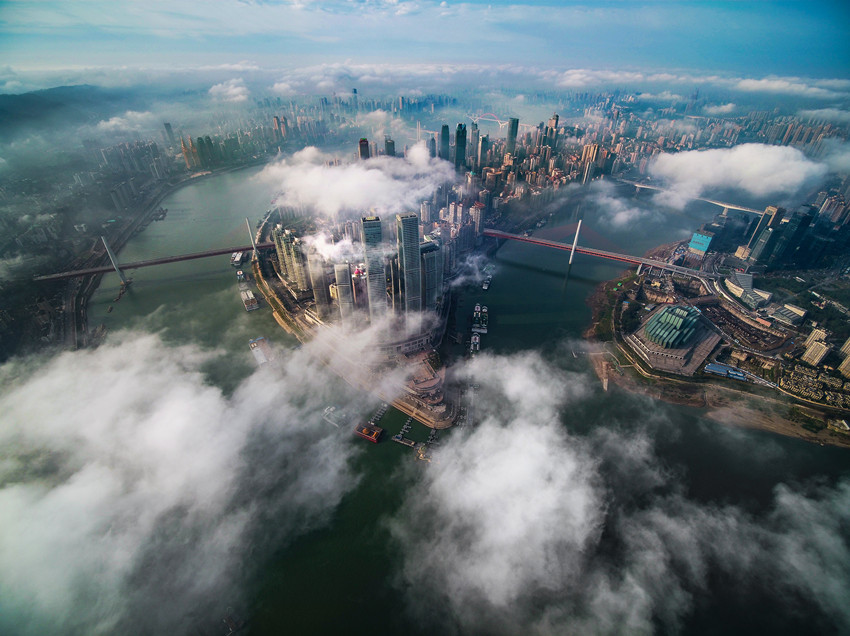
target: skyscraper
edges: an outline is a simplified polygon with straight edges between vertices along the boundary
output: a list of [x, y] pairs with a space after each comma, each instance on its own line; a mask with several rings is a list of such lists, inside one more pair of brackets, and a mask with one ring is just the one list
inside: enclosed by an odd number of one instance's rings
[[380, 217], [374, 216], [361, 218], [361, 238], [364, 248], [364, 261], [366, 265], [367, 300], [368, 300], [370, 320], [373, 324], [386, 317], [387, 309], [386, 279], [382, 241], [382, 230]]
[[466, 146], [466, 126], [460, 122], [457, 126], [455, 137], [455, 167], [457, 171], [465, 170]]
[[436, 141], [433, 136], [428, 139], [427, 145], [430, 157], [435, 159], [436, 155]]
[[418, 328], [419, 313], [422, 307], [421, 274], [419, 240], [419, 227], [418, 216], [414, 213], [404, 213], [396, 216], [399, 271], [405, 317], [409, 328], [413, 329]]
[[361, 138], [359, 141], [359, 157], [361, 160], [370, 159], [370, 154], [369, 143], [367, 138]]
[[175, 139], [172, 127], [169, 122], [165, 122], [164, 127], [169, 144], [173, 146], [175, 143]]
[[395, 155], [395, 145], [394, 140], [386, 136], [385, 141], [385, 153], [387, 156], [394, 157]]
[[324, 259], [321, 255], [316, 252], [311, 252], [308, 257], [308, 266], [315, 304], [317, 314], [321, 320], [328, 320], [331, 316], [331, 301], [330, 297], [329, 284], [326, 273]]
[[756, 243], [759, 239], [763, 230], [767, 227], [777, 227], [785, 211], [782, 207], [768, 206], [765, 210], [758, 222], [751, 236], [747, 246], [751, 251], [754, 248]]
[[355, 305], [350, 265], [349, 263], [339, 263], [334, 265], [334, 271], [337, 287], [340, 316], [343, 327], [348, 326], [353, 315]]
[[443, 256], [438, 242], [428, 241], [420, 245], [422, 280], [422, 310], [432, 312], [436, 311], [438, 298], [442, 295], [442, 284]]
[[517, 118], [509, 118], [508, 129], [506, 144], [506, 153], [515, 154], [518, 131], [519, 119]]
[[481, 135], [478, 142], [476, 161], [476, 168], [478, 169], [486, 163], [487, 157], [487, 153], [489, 149], [489, 135]]
[[440, 159], [449, 160], [449, 127], [447, 124], [443, 124], [441, 129], [440, 138], [439, 151], [439, 155], [438, 155]]

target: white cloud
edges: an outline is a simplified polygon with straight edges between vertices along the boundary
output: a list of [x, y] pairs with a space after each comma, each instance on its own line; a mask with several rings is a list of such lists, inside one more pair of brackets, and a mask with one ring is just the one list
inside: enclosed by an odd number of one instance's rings
[[708, 105], [703, 108], [703, 112], [708, 115], [715, 116], [720, 115], [724, 115], [729, 114], [735, 111], [737, 107], [736, 104], [730, 102], [725, 104], [715, 105]]
[[228, 102], [246, 102], [249, 96], [249, 92], [242, 79], [238, 79], [231, 79], [224, 82], [213, 85], [209, 90], [210, 96], [217, 101]]
[[666, 203], [680, 207], [688, 200], [704, 195], [713, 189], [736, 188], [757, 196], [773, 194], [793, 194], [805, 185], [823, 177], [826, 173], [826, 166], [807, 159], [797, 148], [770, 146], [759, 144], [743, 144], [730, 149], [715, 149], [658, 155], [650, 166], [651, 174], [665, 182], [671, 191], [660, 195]]
[[724, 594], [746, 596], [756, 590], [783, 606], [787, 597], [802, 599], [840, 632], [850, 628], [850, 614], [845, 601], [850, 591], [850, 542], [844, 530], [850, 518], [850, 482], [804, 493], [784, 486], [777, 487], [770, 510], [757, 518], [736, 507], [698, 503], [684, 497], [680, 476], [665, 468], [653, 450], [652, 421], [658, 435], [676, 434], [645, 401], [639, 401], [642, 423], [634, 433], [625, 433], [616, 421], [601, 423], [586, 438], [571, 437], [557, 414], [581, 416], [587, 388], [581, 378], [553, 367], [535, 354], [507, 357], [481, 356], [460, 374], [481, 383], [476, 429], [451, 436], [426, 471], [416, 471], [419, 482], [389, 525], [402, 557], [399, 586], [408, 591], [408, 603], [419, 619], [434, 632], [512, 634], [592, 633], [599, 634], [678, 632], [698, 604], [722, 584]]
[[154, 122], [154, 117], [152, 113], [148, 111], [141, 112], [129, 110], [120, 116], [116, 116], [104, 121], [99, 122], [96, 127], [98, 131], [107, 132], [117, 132], [136, 131], [150, 127]]
[[819, 98], [833, 98], [841, 94], [829, 88], [824, 88], [799, 78], [765, 78], [761, 79], [741, 79], [733, 87], [740, 90], [750, 92], [765, 92]]
[[829, 122], [840, 124], [846, 124], [850, 123], [850, 111], [836, 108], [825, 108], [821, 109], [803, 110], [798, 112], [798, 117], [815, 120], [823, 120]]
[[642, 93], [636, 96], [637, 99], [644, 100], [673, 101], [682, 101], [684, 98], [680, 95], [666, 90], [656, 94], [652, 93]]
[[246, 564], [244, 549], [260, 515], [275, 515], [274, 531], [264, 541], [251, 540], [251, 550], [277, 549], [296, 535], [325, 521], [344, 493], [358, 482], [348, 466], [354, 449], [347, 436], [321, 422], [320, 411], [333, 394], [328, 371], [300, 352], [287, 355], [287, 366], [261, 369], [228, 397], [207, 383], [199, 369], [210, 356], [191, 347], [167, 348], [153, 335], [120, 334], [96, 350], [62, 354], [34, 369], [17, 362], [0, 367], [2, 381], [0, 445], [4, 448], [0, 469], [0, 593], [3, 599], [0, 632], [17, 634], [191, 631], [189, 607], [220, 620], [222, 597], [237, 605]]
[[421, 200], [429, 196], [438, 185], [456, 180], [453, 168], [448, 162], [431, 158], [423, 142], [411, 147], [406, 157], [378, 157], [363, 161], [356, 161], [337, 166], [328, 165], [329, 158], [313, 147], [306, 148], [279, 162], [266, 167], [257, 178], [275, 183], [281, 192], [277, 202], [284, 205], [305, 206], [331, 218], [344, 211], [353, 211], [361, 214], [370, 210], [391, 214], [418, 209]]
[[270, 90], [277, 94], [283, 96], [290, 96], [296, 93], [295, 89], [288, 83], [283, 81], [274, 83]]

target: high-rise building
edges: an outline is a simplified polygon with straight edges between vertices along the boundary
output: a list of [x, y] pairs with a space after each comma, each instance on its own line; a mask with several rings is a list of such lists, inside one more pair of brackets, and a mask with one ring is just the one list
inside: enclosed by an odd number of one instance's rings
[[838, 372], [846, 378], [850, 378], [850, 356], [847, 356], [838, 367]]
[[557, 146], [558, 126], [559, 116], [556, 112], [549, 120], [545, 132], [545, 136], [543, 141], [543, 145], [547, 145], [553, 148]]
[[439, 151], [439, 155], [438, 155], [440, 159], [449, 160], [449, 126], [445, 124], [441, 126], [440, 138]]
[[486, 163], [487, 159], [487, 154], [489, 150], [489, 135], [482, 135], [479, 139], [477, 148], [476, 167], [478, 169]]
[[428, 140], [427, 145], [430, 157], [434, 159], [437, 155], [436, 150], [436, 140], [432, 135]]
[[848, 337], [848, 338], [842, 346], [840, 350], [841, 355], [845, 357], [850, 357], [850, 337]]
[[367, 138], [361, 138], [359, 141], [359, 157], [361, 160], [370, 159], [370, 153], [369, 142]]
[[765, 263], [769, 261], [777, 244], [781, 233], [781, 229], [768, 226], [763, 229], [758, 239], [752, 248], [748, 260], [755, 263]]
[[403, 300], [403, 307], [406, 320], [409, 327], [418, 327], [419, 313], [422, 307], [422, 298], [418, 216], [414, 213], [405, 213], [396, 215], [399, 276]]
[[428, 241], [420, 244], [422, 281], [422, 307], [424, 311], [436, 312], [437, 303], [442, 294], [442, 284], [443, 256], [438, 242]]
[[175, 139], [172, 127], [169, 122], [165, 122], [164, 125], [166, 136], [170, 145], [173, 146], [175, 145]]
[[818, 366], [832, 348], [829, 345], [821, 341], [815, 341], [806, 347], [805, 352], [802, 357], [802, 360], [812, 366]]
[[432, 210], [433, 208], [431, 200], [426, 200], [421, 202], [420, 207], [420, 222], [424, 224], [430, 223], [434, 220], [432, 217]]
[[466, 148], [466, 126], [460, 122], [457, 126], [455, 137], [455, 167], [457, 171], [461, 171], [465, 169]]
[[381, 219], [375, 216], [361, 218], [361, 238], [364, 248], [364, 260], [366, 267], [367, 298], [369, 309], [370, 320], [373, 324], [384, 318], [387, 313], [387, 301], [385, 263]]
[[295, 285], [297, 292], [305, 292], [311, 289], [308, 271], [306, 266], [302, 243], [290, 230], [284, 230], [281, 226], [277, 226], [273, 234], [280, 270], [285, 278]]
[[193, 167], [193, 161], [192, 154], [189, 148], [184, 141], [183, 137], [181, 137], [181, 149], [184, 160], [187, 170], [191, 170]]
[[340, 316], [343, 327], [349, 326], [354, 312], [355, 304], [350, 264], [348, 263], [338, 263], [334, 265], [334, 271], [337, 289]]
[[804, 346], [808, 347], [810, 345], [814, 342], [819, 341], [824, 341], [828, 337], [829, 333], [825, 330], [818, 328], [814, 328], [804, 342]]
[[756, 243], [759, 239], [764, 229], [769, 226], [774, 227], [778, 226], [785, 211], [783, 208], [772, 206], [767, 206], [757, 224], [746, 247], [752, 251]]
[[519, 118], [509, 118], [508, 129], [506, 144], [506, 153], [515, 154], [517, 136], [518, 134]]
[[394, 140], [386, 136], [385, 141], [385, 153], [387, 156], [394, 157], [395, 155], [395, 145]]
[[814, 211], [808, 206], [802, 206], [798, 211], [791, 216], [787, 223], [780, 225], [781, 235], [778, 240], [770, 260], [770, 265], [785, 263], [794, 262], [797, 250], [814, 217]]
[[311, 252], [308, 257], [308, 267], [316, 310], [318, 317], [322, 320], [328, 320], [332, 316], [329, 283], [326, 271], [324, 259], [318, 252]]

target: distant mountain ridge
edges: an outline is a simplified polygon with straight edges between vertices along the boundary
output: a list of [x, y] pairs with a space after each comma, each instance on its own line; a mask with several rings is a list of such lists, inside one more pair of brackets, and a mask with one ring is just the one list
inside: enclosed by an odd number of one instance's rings
[[5, 94], [0, 95], [0, 136], [8, 140], [15, 136], [20, 129], [47, 128], [98, 121], [113, 114], [129, 103], [131, 96], [126, 92], [83, 84], [81, 85], [63, 86], [13, 95]]

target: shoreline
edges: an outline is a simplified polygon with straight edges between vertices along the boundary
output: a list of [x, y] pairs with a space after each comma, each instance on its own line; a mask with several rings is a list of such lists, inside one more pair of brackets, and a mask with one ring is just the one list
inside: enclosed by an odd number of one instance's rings
[[[73, 323], [72, 334], [65, 333], [66, 346], [71, 345], [73, 350], [99, 344], [100, 339], [106, 334], [89, 331], [87, 305], [93, 295], [99, 288], [104, 274], [95, 274], [81, 277], [78, 286], [72, 278], [66, 288], [70, 305], [72, 306], [70, 319]], [[201, 180], [267, 164], [274, 158], [250, 163], [245, 165], [228, 167], [194, 176], [189, 176], [177, 183], [167, 186], [150, 201], [142, 206], [143, 212], [133, 224], [124, 231], [125, 236], [119, 236], [115, 244], [109, 244], [117, 257], [131, 239], [145, 230], [150, 223], [152, 217], [164, 199], [172, 195], [185, 187]], [[73, 344], [67, 339], [73, 334]], [[80, 294], [77, 290], [85, 290]], [[105, 255], [101, 261], [106, 260]]]
[[[617, 278], [600, 283], [585, 301], [592, 311], [592, 322], [582, 335], [585, 341], [617, 358], [625, 357], [631, 369], [624, 370], [623, 374], [608, 372], [609, 364], [598, 354], [588, 356], [595, 375], [606, 387], [612, 385], [631, 393], [644, 395], [672, 404], [703, 409], [702, 416], [722, 425], [766, 431], [816, 444], [850, 449], [850, 436], [830, 430], [824, 423], [827, 414], [821, 409], [789, 399], [783, 399], [721, 385], [713, 382], [696, 382], [685, 378], [675, 379], [645, 371], [638, 360], [623, 348], [611, 326], [610, 345], [616, 348], [616, 354], [608, 349], [609, 342], [600, 338], [608, 329], [607, 321], [614, 318], [607, 313], [616, 311], [616, 302], [610, 297], [617, 283], [632, 274], [626, 274]], [[673, 243], [654, 248], [650, 253], [658, 253], [679, 243]]]

